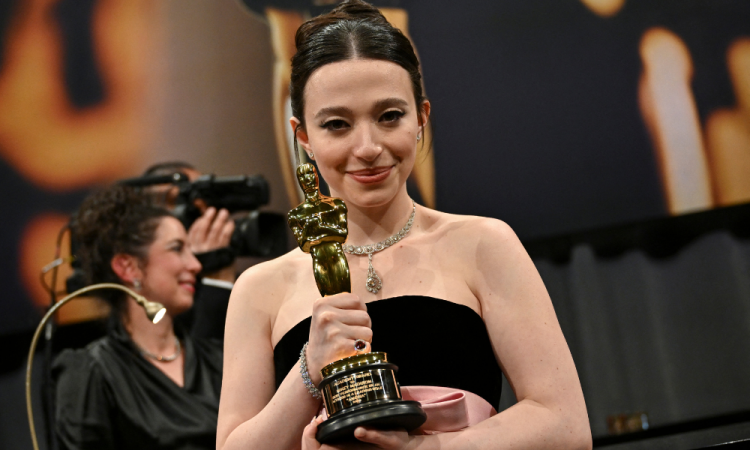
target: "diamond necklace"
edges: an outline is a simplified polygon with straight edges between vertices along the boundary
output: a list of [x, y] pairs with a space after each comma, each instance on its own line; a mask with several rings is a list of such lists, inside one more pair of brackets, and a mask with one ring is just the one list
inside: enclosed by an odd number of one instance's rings
[[362, 246], [344, 245], [342, 247], [345, 252], [351, 254], [360, 256], [364, 254], [368, 255], [368, 261], [369, 265], [366, 283], [366, 289], [370, 292], [376, 294], [382, 287], [382, 280], [375, 271], [372, 264], [373, 254], [381, 251], [389, 247], [403, 239], [409, 232], [412, 226], [416, 210], [415, 202], [412, 200], [413, 209], [409, 218], [405, 226], [395, 234], [386, 239], [375, 244]]
[[175, 336], [175, 353], [169, 356], [157, 355], [153, 354], [142, 348], [136, 344], [136, 346], [142, 355], [150, 358], [160, 362], [169, 362], [173, 361], [180, 355], [181, 351], [181, 344], [178, 338]]

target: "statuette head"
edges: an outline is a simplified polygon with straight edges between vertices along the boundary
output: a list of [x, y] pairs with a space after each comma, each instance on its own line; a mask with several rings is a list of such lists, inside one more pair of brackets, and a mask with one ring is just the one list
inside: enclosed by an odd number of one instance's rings
[[297, 169], [297, 175], [299, 183], [302, 189], [306, 193], [310, 193], [318, 190], [319, 183], [317, 173], [313, 165], [309, 163], [301, 164]]

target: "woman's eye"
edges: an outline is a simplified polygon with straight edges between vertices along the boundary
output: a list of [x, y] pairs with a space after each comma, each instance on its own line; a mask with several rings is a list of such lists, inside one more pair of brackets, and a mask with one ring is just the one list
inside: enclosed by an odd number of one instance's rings
[[391, 110], [393, 111], [388, 111], [384, 113], [381, 117], [381, 121], [384, 122], [393, 122], [397, 121], [402, 117], [404, 116], [404, 112], [396, 110]]
[[337, 119], [333, 120], [332, 120], [325, 122], [322, 126], [322, 127], [332, 131], [340, 130], [346, 128], [348, 125], [345, 121]]

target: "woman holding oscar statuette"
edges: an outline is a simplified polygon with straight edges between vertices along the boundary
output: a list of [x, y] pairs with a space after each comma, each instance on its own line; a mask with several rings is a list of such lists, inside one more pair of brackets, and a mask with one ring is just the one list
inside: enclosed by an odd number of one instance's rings
[[[350, 0], [300, 26], [296, 38], [297, 52], [292, 61], [291, 97], [293, 116], [290, 121], [299, 144], [316, 163], [334, 198], [344, 200], [349, 230], [343, 249], [351, 272], [351, 292], [320, 297], [311, 268], [311, 256], [299, 249], [248, 270], [238, 279], [230, 299], [225, 342], [224, 374], [217, 435], [217, 449], [418, 449], [591, 448], [591, 436], [584, 400], [574, 364], [545, 288], [531, 260], [512, 230], [500, 220], [445, 214], [416, 204], [407, 194], [406, 183], [418, 154], [431, 106], [423, 96], [419, 63], [409, 41], [366, 2]], [[332, 446], [321, 444], [314, 438], [319, 424], [321, 367], [362, 351], [362, 341], [399, 365], [398, 377], [405, 398], [420, 400], [428, 421], [414, 432], [357, 427], [352, 441]], [[498, 415], [494, 410], [500, 398], [501, 370], [506, 374], [519, 402]]]
[[166, 210], [150, 201], [148, 197], [124, 186], [113, 186], [91, 194], [82, 204], [73, 221], [73, 237], [77, 242], [76, 258], [80, 261], [90, 283], [112, 282], [127, 286], [150, 300], [163, 304], [167, 311], [162, 320], [154, 325], [134, 301], [119, 291], [104, 291], [105, 300], [111, 307], [110, 327], [107, 335], [81, 350], [66, 350], [56, 359], [53, 369], [56, 385], [55, 431], [61, 448], [109, 450], [123, 449], [213, 449], [215, 445], [222, 365], [221, 341], [193, 338], [172, 322], [175, 316], [191, 308], [200, 264], [188, 247], [188, 237], [183, 225]]

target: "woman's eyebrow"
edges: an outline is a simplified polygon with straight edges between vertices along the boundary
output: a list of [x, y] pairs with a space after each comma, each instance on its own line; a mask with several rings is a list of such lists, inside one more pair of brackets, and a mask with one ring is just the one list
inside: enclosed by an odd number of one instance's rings
[[352, 115], [353, 111], [349, 108], [344, 106], [332, 106], [330, 107], [326, 107], [321, 109], [314, 117], [316, 119], [322, 116], [329, 115]]
[[378, 100], [375, 104], [375, 109], [384, 109], [389, 107], [398, 106], [404, 107], [408, 106], [408, 102], [402, 98], [394, 97]]

